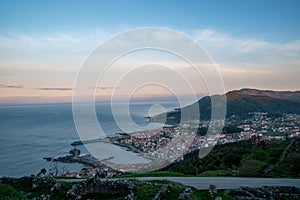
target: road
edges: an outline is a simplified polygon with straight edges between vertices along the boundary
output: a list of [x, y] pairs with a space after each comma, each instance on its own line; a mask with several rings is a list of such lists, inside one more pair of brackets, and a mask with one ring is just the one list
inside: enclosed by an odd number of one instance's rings
[[162, 179], [166, 179], [172, 181], [179, 182], [187, 186], [191, 186], [199, 190], [201, 190], [208, 189], [210, 184], [216, 185], [217, 189], [233, 189], [238, 188], [242, 186], [250, 187], [275, 186], [295, 186], [299, 188], [300, 188], [300, 179], [287, 179], [265, 178], [242, 178], [220, 177], [143, 177], [145, 178], [140, 178], [138, 179], [145, 180]]
[[[241, 178], [221, 177], [145, 177], [136, 179], [143, 180], [168, 180], [182, 183], [184, 185], [193, 187], [199, 190], [203, 190], [208, 189], [210, 184], [216, 185], [217, 189], [233, 189], [238, 188], [242, 186], [250, 187], [255, 188], [253, 187], [272, 186], [295, 186], [300, 188], [300, 179], [272, 178]], [[58, 181], [73, 182], [77, 182], [84, 181], [84, 179], [58, 179]], [[105, 180], [119, 180], [118, 179], [111, 179], [102, 179]]]

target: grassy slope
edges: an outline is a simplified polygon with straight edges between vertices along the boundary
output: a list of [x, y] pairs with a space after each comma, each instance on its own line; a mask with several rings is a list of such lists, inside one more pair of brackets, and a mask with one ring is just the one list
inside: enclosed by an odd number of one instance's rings
[[0, 199], [13, 199], [24, 200], [26, 199], [25, 195], [22, 194], [9, 185], [4, 184], [0, 184]]
[[[290, 150], [288, 155], [284, 161], [278, 164], [278, 160], [284, 150], [290, 141], [272, 141], [259, 144], [261, 145], [252, 144], [252, 141], [244, 141], [217, 146], [205, 158], [199, 159], [198, 156], [198, 152], [191, 153], [185, 156], [183, 161], [172, 164], [164, 169], [162, 170], [170, 171], [174, 171], [185, 174], [200, 176], [232, 176], [236, 175], [246, 177], [298, 177], [300, 172], [298, 168], [300, 167], [297, 161], [300, 157], [299, 149], [300, 145], [299, 138], [294, 146]], [[273, 171], [267, 174], [263, 173], [263, 170], [270, 165], [274, 167]]]
[[[167, 113], [167, 123], [171, 124], [180, 122], [181, 112], [186, 113], [186, 119], [196, 119], [200, 110], [200, 120], [207, 120], [211, 118], [211, 99], [214, 99], [215, 103], [215, 112], [218, 113], [220, 107], [226, 106], [227, 112], [227, 117], [234, 115], [245, 117], [249, 112], [255, 112], [259, 111], [264, 112], [268, 112], [269, 114], [288, 113], [300, 114], [300, 109], [299, 92], [289, 94], [293, 94], [294, 96], [289, 97], [288, 94], [283, 93], [282, 95], [279, 95], [274, 92], [273, 91], [274, 95], [269, 94], [267, 95], [261, 94], [257, 92], [256, 93], [252, 93], [240, 91], [230, 91], [224, 95], [220, 95], [206, 96], [201, 99], [195, 103], [177, 110], [173, 111]], [[158, 115], [150, 119], [160, 122], [165, 119], [165, 114], [161, 114], [163, 115]]]

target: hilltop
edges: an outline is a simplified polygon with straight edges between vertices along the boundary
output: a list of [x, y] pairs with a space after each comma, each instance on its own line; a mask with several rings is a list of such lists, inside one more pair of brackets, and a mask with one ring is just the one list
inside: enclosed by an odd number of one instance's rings
[[264, 90], [252, 89], [248, 88], [244, 88], [244, 89], [234, 91], [236, 92], [253, 96], [262, 96], [269, 97], [277, 99], [291, 100], [292, 101], [300, 102], [300, 91], [280, 91]]
[[195, 108], [197, 108], [196, 104], [198, 104], [200, 111], [200, 119], [205, 120], [210, 119], [211, 115], [211, 106], [212, 98], [216, 103], [216, 108], [226, 105], [226, 116], [229, 117], [233, 115], [241, 116], [242, 117], [246, 115], [250, 112], [266, 112], [272, 115], [281, 114], [283, 113], [300, 114], [300, 91], [273, 91], [269, 90], [247, 89], [241, 89], [227, 92], [226, 94], [220, 95], [205, 96], [193, 104], [189, 105], [185, 107], [176, 109], [173, 111], [156, 116], [150, 119], [153, 121], [161, 121], [166, 114], [167, 116], [167, 124], [179, 123], [181, 114], [183, 112], [190, 113], [190, 119], [192, 119], [196, 112]]

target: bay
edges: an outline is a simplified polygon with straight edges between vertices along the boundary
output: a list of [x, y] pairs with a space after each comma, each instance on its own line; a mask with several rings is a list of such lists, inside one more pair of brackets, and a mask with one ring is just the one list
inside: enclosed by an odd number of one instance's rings
[[[68, 155], [69, 150], [73, 148], [69, 145], [74, 141], [80, 140], [77, 133], [73, 119], [71, 103], [61, 103], [59, 104], [14, 105], [0, 105], [0, 177], [4, 176], [19, 177], [27, 175], [36, 174], [43, 168], [48, 170], [56, 165], [58, 168], [65, 169], [69, 171], [79, 171], [83, 166], [80, 164], [56, 164], [52, 162], [47, 162], [43, 157], [56, 157]], [[160, 100], [142, 100], [130, 103], [129, 108], [131, 118], [142, 130], [149, 122], [147, 116], [159, 113], [163, 111], [160, 106], [152, 106], [157, 104], [161, 105], [166, 110], [171, 110], [179, 106], [178, 102], [174, 99], [170, 100]], [[95, 106], [99, 123], [105, 132], [114, 135], [115, 133], [122, 132], [116, 123], [113, 116], [110, 102], [98, 102]], [[115, 115], [118, 115], [118, 119], [122, 119], [122, 116], [126, 114], [127, 105], [121, 102], [119, 107], [125, 109], [119, 109]], [[154, 124], [148, 128], [157, 128], [163, 126], [163, 124]], [[82, 153], [89, 153], [83, 146], [79, 146]], [[132, 132], [136, 130], [137, 126], [132, 126]], [[104, 159], [108, 152], [104, 152]]]

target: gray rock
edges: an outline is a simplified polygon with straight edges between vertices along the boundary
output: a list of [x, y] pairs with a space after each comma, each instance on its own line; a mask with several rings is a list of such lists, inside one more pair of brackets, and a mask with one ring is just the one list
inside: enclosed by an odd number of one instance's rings
[[285, 186], [264, 186], [266, 187], [258, 188], [241, 187], [238, 189], [228, 190], [224, 192], [236, 198], [234, 199], [241, 200], [261, 200], [265, 199], [270, 200], [274, 200], [285, 199], [296, 200], [300, 199], [300, 189], [295, 187]]

